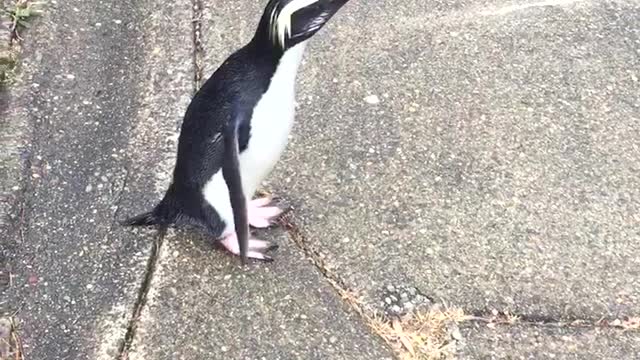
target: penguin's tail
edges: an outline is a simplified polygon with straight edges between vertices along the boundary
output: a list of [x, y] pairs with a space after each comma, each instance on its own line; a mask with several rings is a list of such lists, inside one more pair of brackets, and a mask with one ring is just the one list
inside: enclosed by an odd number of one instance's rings
[[151, 226], [158, 225], [162, 227], [167, 227], [176, 222], [179, 213], [171, 200], [173, 192], [169, 191], [158, 205], [153, 210], [125, 219], [119, 223], [123, 226]]
[[121, 226], [151, 226], [160, 224], [158, 217], [154, 213], [154, 211], [150, 211], [136, 216], [131, 217], [120, 222]]

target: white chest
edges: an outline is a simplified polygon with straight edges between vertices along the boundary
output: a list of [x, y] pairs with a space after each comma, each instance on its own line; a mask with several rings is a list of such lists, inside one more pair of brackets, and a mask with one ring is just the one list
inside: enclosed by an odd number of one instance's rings
[[254, 110], [251, 122], [251, 135], [247, 149], [240, 156], [240, 166], [244, 189], [247, 197], [252, 196], [256, 189], [277, 163], [286, 147], [291, 129], [293, 125], [295, 113], [295, 84], [297, 72], [307, 43], [301, 43], [288, 51], [284, 54], [271, 80], [269, 88], [263, 95]]
[[[305, 41], [288, 50], [282, 57], [272, 78], [268, 89], [263, 95], [254, 109], [251, 121], [251, 135], [247, 148], [240, 155], [240, 171], [245, 195], [248, 201], [252, 197], [259, 185], [271, 171], [278, 161], [286, 147], [295, 116], [295, 84], [297, 72], [303, 56], [306, 45]], [[205, 186], [203, 190], [205, 199], [210, 203], [226, 223], [225, 233], [233, 230], [234, 225], [232, 208], [229, 201], [228, 190], [221, 171], [218, 171]]]

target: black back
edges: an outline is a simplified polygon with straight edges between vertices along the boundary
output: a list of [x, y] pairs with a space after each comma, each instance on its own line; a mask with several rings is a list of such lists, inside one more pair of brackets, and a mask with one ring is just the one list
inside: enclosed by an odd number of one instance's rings
[[268, 88], [282, 53], [264, 42], [252, 41], [229, 57], [214, 73], [197, 92], [187, 109], [180, 132], [176, 164], [174, 169], [173, 180], [162, 203], [157, 210], [162, 218], [181, 224], [185, 223], [202, 227], [217, 235], [223, 228], [218, 215], [203, 199], [202, 190], [214, 174], [221, 170], [224, 162], [225, 151], [223, 134], [230, 121], [234, 120], [239, 110], [245, 114], [238, 130], [238, 141], [240, 153], [246, 149], [250, 138], [251, 130], [250, 120], [255, 106]]
[[200, 190], [209, 179], [221, 169], [224, 150], [222, 135], [226, 126], [236, 114], [233, 113], [239, 109], [247, 114], [239, 128], [239, 146], [241, 152], [245, 150], [249, 141], [251, 126], [249, 122], [254, 107], [269, 87], [271, 77], [275, 71], [280, 57], [275, 51], [254, 43], [250, 43], [229, 57], [197, 92], [187, 110], [183, 122], [180, 133], [176, 166], [175, 165], [173, 182], [176, 186], [193, 188]]
[[[269, 87], [271, 79], [284, 52], [315, 34], [348, 0], [319, 0], [292, 15], [290, 34], [282, 44], [274, 39], [272, 21], [286, 5], [295, 0], [270, 0], [266, 6], [254, 37], [248, 44], [229, 56], [197, 92], [187, 109], [180, 132], [176, 164], [174, 169], [172, 182], [162, 201], [150, 212], [125, 220], [123, 224], [132, 226], [145, 225], [194, 225], [218, 236], [225, 226], [215, 210], [204, 200], [202, 190], [211, 177], [222, 169], [226, 157], [224, 135], [231, 121], [242, 120], [238, 129], [238, 146], [240, 152], [246, 150], [251, 134], [250, 120], [255, 106]], [[238, 117], [239, 112], [244, 116]]]

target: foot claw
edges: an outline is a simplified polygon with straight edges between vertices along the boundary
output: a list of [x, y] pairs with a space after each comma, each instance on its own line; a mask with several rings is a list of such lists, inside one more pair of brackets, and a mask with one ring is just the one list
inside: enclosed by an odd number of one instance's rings
[[270, 197], [263, 197], [251, 201], [248, 205], [248, 211], [249, 223], [252, 227], [257, 228], [266, 228], [273, 224], [276, 218], [283, 213], [283, 210], [275, 206], [266, 206], [272, 202], [272, 199]]
[[[249, 248], [247, 253], [247, 257], [251, 259], [255, 259], [270, 262], [274, 260], [270, 257], [264, 253], [277, 249], [278, 245], [272, 243], [267, 241], [261, 240], [254, 238], [249, 238]], [[223, 238], [220, 243], [224, 248], [233, 254], [239, 256], [240, 254], [239, 246], [237, 238], [235, 233], [234, 233]]]
[[262, 261], [269, 262], [273, 262], [273, 258], [265, 254], [258, 252], [250, 251], [247, 253], [247, 257], [251, 259], [261, 260]]
[[271, 203], [273, 200], [271, 197], [267, 196], [264, 197], [255, 199], [250, 202], [250, 205], [253, 205], [257, 207], [262, 207], [267, 205]]
[[249, 250], [262, 250], [267, 249], [271, 246], [272, 246], [270, 242], [256, 239], [250, 239], [249, 242]]

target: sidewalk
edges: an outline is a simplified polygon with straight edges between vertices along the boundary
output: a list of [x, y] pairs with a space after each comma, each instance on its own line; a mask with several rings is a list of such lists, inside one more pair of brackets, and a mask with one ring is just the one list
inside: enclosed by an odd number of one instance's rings
[[[310, 44], [299, 78], [297, 122], [288, 151], [265, 187], [296, 207], [285, 228], [259, 233], [281, 245], [273, 263], [240, 268], [238, 262], [197, 234], [171, 231], [161, 239], [155, 231], [121, 229], [114, 220], [148, 209], [159, 198], [169, 179], [178, 127], [192, 92], [232, 50], [250, 37], [265, 1], [222, 5], [205, 0], [195, 10], [190, 0], [159, 4], [146, 0], [133, 5], [72, 1], [51, 5], [26, 37], [24, 79], [11, 94], [9, 120], [34, 127], [20, 134], [27, 137], [25, 179], [16, 191], [23, 217], [15, 216], [3, 242], [13, 279], [1, 291], [3, 315], [14, 314], [26, 359], [389, 359], [414, 352], [427, 358], [440, 346], [454, 359], [516, 358], [633, 359], [640, 351], [640, 284], [640, 201], [639, 36], [640, 6], [629, 2], [462, 2], [385, 1], [349, 3]], [[383, 316], [411, 309], [419, 314], [393, 326]], [[406, 337], [419, 317], [430, 319], [421, 339]]]

